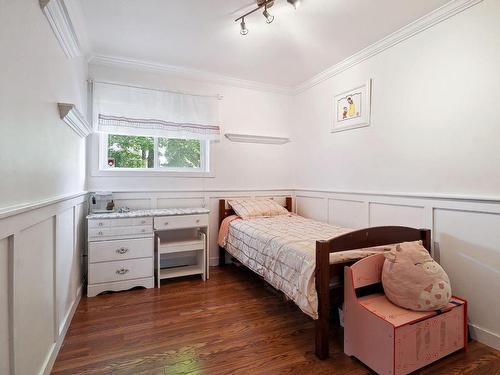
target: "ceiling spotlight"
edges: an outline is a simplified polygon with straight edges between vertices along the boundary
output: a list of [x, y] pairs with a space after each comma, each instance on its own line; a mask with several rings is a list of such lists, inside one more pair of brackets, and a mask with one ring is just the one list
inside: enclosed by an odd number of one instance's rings
[[274, 16], [269, 13], [267, 9], [267, 3], [265, 6], [265, 11], [264, 9], [263, 15], [265, 16], [266, 20], [267, 23], [269, 24], [273, 22], [274, 20]]
[[289, 3], [296, 9], [300, 6], [301, 2], [300, 0], [287, 0], [288, 4]]
[[243, 35], [247, 35], [249, 31], [246, 27], [245, 21], [243, 17], [241, 20], [240, 27], [241, 27], [240, 34]]

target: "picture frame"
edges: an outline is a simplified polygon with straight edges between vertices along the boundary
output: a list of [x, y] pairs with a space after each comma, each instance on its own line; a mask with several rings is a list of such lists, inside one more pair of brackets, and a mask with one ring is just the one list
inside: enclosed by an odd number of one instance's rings
[[350, 89], [335, 95], [333, 102], [334, 111], [333, 122], [331, 132], [339, 132], [364, 127], [369, 126], [371, 118], [371, 92], [372, 80], [370, 78], [365, 82], [354, 86]]

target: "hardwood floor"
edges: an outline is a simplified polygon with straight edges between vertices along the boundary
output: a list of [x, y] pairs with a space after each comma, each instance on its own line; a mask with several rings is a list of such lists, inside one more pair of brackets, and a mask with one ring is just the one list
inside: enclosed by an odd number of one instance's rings
[[[313, 322], [292, 303], [287, 303], [249, 271], [230, 265], [223, 268], [212, 268], [210, 281], [204, 283], [198, 279], [184, 279], [166, 283], [159, 289], [140, 290], [104, 295], [88, 299], [82, 298], [53, 369], [53, 374], [111, 374], [116, 375], [227, 374], [372, 374], [370, 370], [358, 361], [343, 354], [340, 333], [333, 339], [330, 359], [319, 361], [314, 355], [314, 337]], [[477, 342], [471, 342], [467, 352], [460, 351], [416, 373], [418, 374], [500, 374], [500, 352]]]

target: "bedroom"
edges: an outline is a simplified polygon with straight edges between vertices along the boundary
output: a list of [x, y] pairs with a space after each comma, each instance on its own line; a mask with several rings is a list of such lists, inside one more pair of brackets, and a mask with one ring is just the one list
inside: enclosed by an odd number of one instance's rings
[[[499, 0], [351, 1], [314, 0], [230, 1], [21, 0], [0, 2], [0, 175], [0, 374], [75, 374], [366, 373], [381, 372], [359, 355], [345, 355], [350, 315], [345, 309], [344, 265], [355, 271], [354, 261], [377, 257], [369, 251], [335, 263], [329, 253], [419, 240], [449, 277], [452, 294], [467, 301], [467, 347], [428, 364], [416, 373], [500, 373], [500, 310], [497, 291], [500, 287], [500, 116], [494, 101], [500, 98], [500, 4]], [[265, 201], [269, 212], [288, 210], [286, 222], [271, 228], [265, 220], [255, 244], [275, 234], [276, 256], [307, 252], [297, 267], [309, 264], [306, 297], [299, 301], [291, 274], [281, 274], [279, 283], [270, 276], [277, 270], [259, 268], [247, 248], [235, 246], [237, 229], [259, 222], [260, 218], [229, 220], [219, 248], [219, 228], [244, 199], [253, 207]], [[309, 246], [294, 248], [292, 223], [302, 220], [314, 227], [296, 235]], [[340, 237], [358, 229], [367, 235], [355, 246], [354, 236], [340, 245]], [[318, 251], [316, 241], [336, 238], [324, 252]]]

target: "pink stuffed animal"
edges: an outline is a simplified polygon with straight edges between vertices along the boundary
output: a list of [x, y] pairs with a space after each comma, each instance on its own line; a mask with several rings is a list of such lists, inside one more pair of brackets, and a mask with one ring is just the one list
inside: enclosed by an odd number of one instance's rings
[[420, 242], [406, 242], [397, 245], [389, 252], [385, 253], [386, 260], [385, 260], [382, 272], [382, 282], [386, 296], [391, 302], [404, 308], [419, 311], [428, 311], [441, 309], [447, 306], [451, 298], [451, 290], [449, 278], [446, 273], [440, 265], [432, 259], [427, 250], [422, 246]]

